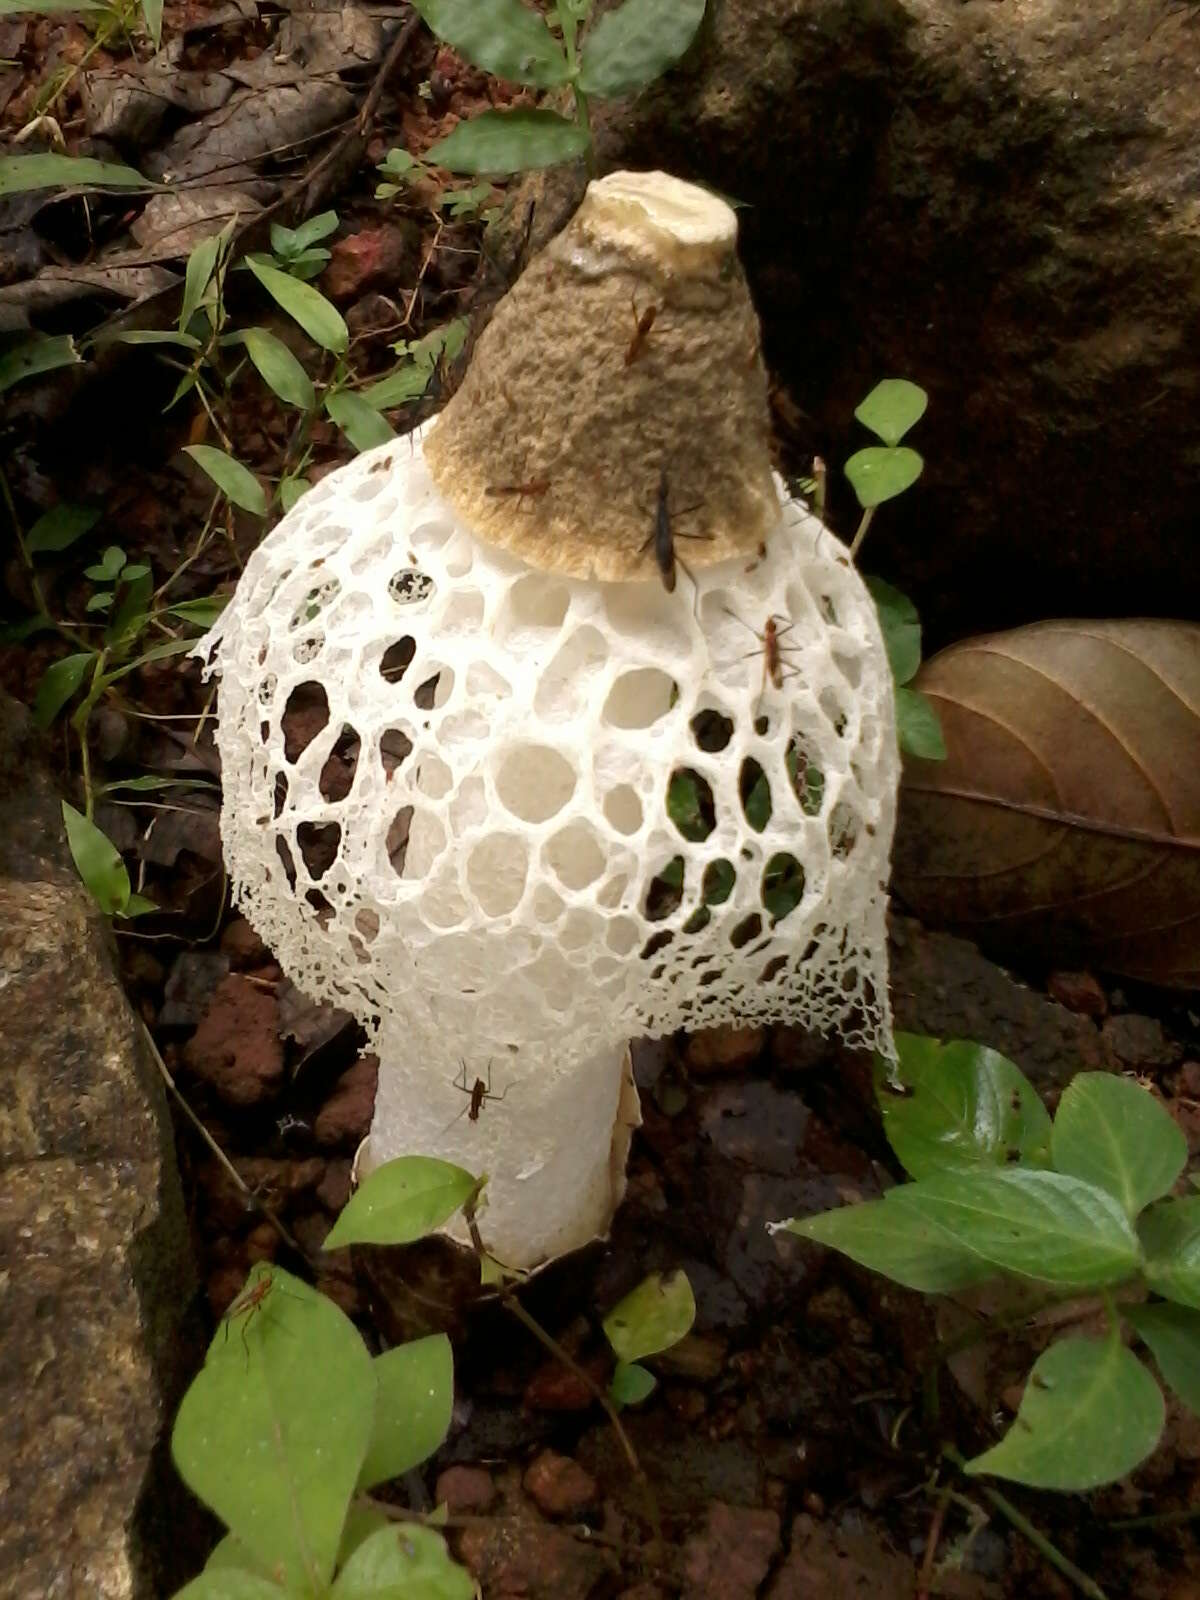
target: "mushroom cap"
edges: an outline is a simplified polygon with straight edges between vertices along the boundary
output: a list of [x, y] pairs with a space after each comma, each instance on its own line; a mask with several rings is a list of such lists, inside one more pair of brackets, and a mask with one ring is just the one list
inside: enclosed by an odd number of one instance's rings
[[435, 422], [425, 447], [434, 479], [444, 496], [483, 537], [543, 570], [607, 580], [655, 576], [654, 537], [660, 506], [665, 508], [680, 555], [692, 569], [753, 551], [778, 520], [778, 503], [769, 462], [767, 395], [758, 324], [735, 252], [737, 219], [729, 206], [712, 193], [664, 174], [618, 172], [592, 183], [572, 220], [524, 271], [481, 335], [461, 386]]

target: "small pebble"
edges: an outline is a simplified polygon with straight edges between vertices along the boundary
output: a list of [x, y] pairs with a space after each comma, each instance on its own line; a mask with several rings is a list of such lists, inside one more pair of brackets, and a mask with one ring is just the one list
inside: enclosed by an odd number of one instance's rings
[[1047, 990], [1051, 999], [1073, 1012], [1087, 1016], [1101, 1022], [1108, 1012], [1108, 1001], [1104, 989], [1090, 972], [1060, 972], [1051, 973], [1047, 983]]
[[577, 1461], [550, 1450], [542, 1450], [523, 1475], [523, 1486], [526, 1492], [544, 1514], [552, 1517], [577, 1518], [596, 1504], [598, 1487], [591, 1475]]
[[483, 1467], [467, 1465], [454, 1465], [441, 1472], [435, 1483], [435, 1500], [438, 1505], [446, 1505], [449, 1515], [485, 1515], [495, 1502], [497, 1491], [490, 1472]]
[[693, 1075], [701, 1077], [729, 1073], [744, 1072], [754, 1065], [762, 1053], [765, 1040], [765, 1029], [758, 1027], [724, 1025], [692, 1034], [687, 1041], [685, 1057], [687, 1068]]

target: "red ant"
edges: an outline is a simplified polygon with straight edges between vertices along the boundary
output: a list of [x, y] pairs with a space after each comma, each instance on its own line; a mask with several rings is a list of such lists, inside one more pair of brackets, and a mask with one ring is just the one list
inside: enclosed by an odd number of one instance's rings
[[645, 345], [656, 318], [659, 307], [653, 304], [639, 314], [635, 297], [631, 297], [631, 305], [635, 326], [635, 330], [624, 357], [624, 365], [629, 366], [637, 359]]
[[491, 1061], [489, 1057], [486, 1082], [477, 1077], [469, 1087], [466, 1080], [467, 1070], [465, 1061], [460, 1061], [460, 1072], [454, 1080], [453, 1086], [468, 1096], [468, 1102], [443, 1130], [444, 1134], [465, 1114], [472, 1123], [478, 1121], [484, 1102], [489, 1100], [500, 1101], [507, 1097], [507, 1087], [501, 1094], [492, 1094], [491, 1089]]
[[[784, 651], [780, 641], [796, 625], [790, 621], [781, 629], [774, 614], [768, 617], [760, 634], [730, 610], [728, 614], [751, 632], [761, 645], [764, 659], [763, 681], [760, 696], [765, 693], [768, 679], [776, 690], [781, 689], [785, 677], [798, 675], [798, 669], [793, 667], [785, 673], [783, 658]], [[738, 659], [748, 659], [759, 652], [753, 651]]]
[[[705, 541], [711, 541], [713, 534], [675, 534], [672, 528], [667, 468], [663, 467], [660, 472], [653, 529], [641, 547], [639, 554], [644, 554], [652, 548], [655, 561], [658, 567], [664, 588], [670, 593], [674, 592], [677, 580], [676, 567], [682, 567], [698, 591], [696, 580], [676, 552], [674, 542], [676, 537]], [[685, 515], [698, 508], [696, 504], [674, 515]]]
[[518, 510], [521, 509], [522, 501], [527, 497], [539, 497], [547, 493], [551, 486], [550, 479], [535, 479], [524, 482], [486, 487], [485, 493], [490, 497], [517, 496]]

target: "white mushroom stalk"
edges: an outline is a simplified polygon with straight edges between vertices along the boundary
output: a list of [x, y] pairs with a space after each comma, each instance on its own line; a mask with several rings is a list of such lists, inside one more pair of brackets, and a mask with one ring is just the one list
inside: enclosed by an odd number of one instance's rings
[[594, 184], [573, 223], [526, 271], [481, 338], [462, 389], [423, 433], [370, 451], [311, 490], [256, 551], [205, 652], [219, 676], [225, 858], [247, 916], [303, 991], [351, 1010], [372, 1033], [381, 1063], [376, 1113], [360, 1167], [412, 1152], [443, 1157], [490, 1176], [483, 1236], [500, 1260], [531, 1267], [603, 1234], [623, 1193], [625, 1160], [638, 1113], [626, 1046], [630, 1037], [739, 1020], [795, 1022], [891, 1053], [884, 918], [898, 766], [889, 670], [871, 599], [838, 542], [769, 474], [763, 374], [752, 310], [733, 253], [733, 214], [711, 195], [656, 174], [618, 174]]

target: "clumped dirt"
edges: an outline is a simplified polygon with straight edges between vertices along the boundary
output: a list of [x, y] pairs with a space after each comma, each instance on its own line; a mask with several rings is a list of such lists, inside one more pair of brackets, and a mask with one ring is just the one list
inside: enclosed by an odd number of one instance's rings
[[[660, 1387], [625, 1420], [663, 1520], [665, 1548], [653, 1555], [646, 1495], [586, 1388], [495, 1304], [462, 1304], [438, 1251], [320, 1253], [350, 1190], [351, 1158], [371, 1119], [377, 1064], [351, 1020], [300, 996], [229, 900], [216, 829], [220, 774], [197, 666], [174, 659], [137, 669], [93, 720], [90, 756], [96, 782], [148, 773], [188, 781], [162, 797], [111, 796], [95, 813], [160, 911], [118, 930], [126, 984], [189, 1104], [239, 1173], [240, 1188], [181, 1116], [177, 1141], [210, 1319], [216, 1325], [254, 1262], [271, 1259], [312, 1276], [378, 1347], [445, 1325], [455, 1336], [456, 1402], [451, 1433], [435, 1460], [394, 1488], [414, 1508], [449, 1507], [452, 1542], [491, 1600], [849, 1600], [854, 1597], [1020, 1600], [1075, 1592], [972, 1486], [938, 1464], [943, 1441], [971, 1454], [1016, 1403], [1011, 1376], [976, 1369], [942, 1377], [937, 1424], [926, 1415], [922, 1383], [939, 1334], [936, 1307], [766, 1224], [881, 1192], [895, 1177], [871, 1098], [869, 1062], [792, 1030], [733, 1029], [637, 1047], [645, 1122], [633, 1145], [628, 1196], [608, 1241], [546, 1271], [521, 1292], [530, 1309], [597, 1382], [612, 1369], [599, 1321], [647, 1272], [685, 1269], [696, 1294], [695, 1331], [654, 1365]], [[171, 387], [142, 349], [89, 375], [27, 386], [4, 444], [14, 504], [25, 526], [61, 497], [100, 505], [99, 549], [112, 537], [162, 581], [189, 560], [174, 598], [195, 598], [231, 587], [260, 530], [239, 512], [197, 555], [194, 544], [211, 496], [177, 451], [205, 435], [202, 414], [162, 411]], [[479, 225], [446, 222], [419, 192], [403, 205], [375, 201], [373, 164], [395, 143], [420, 152], [461, 113], [512, 96], [421, 36], [386, 82], [370, 138], [331, 196], [342, 220], [321, 285], [344, 309], [363, 376], [387, 368], [390, 341], [418, 336], [497, 290], [497, 271], [482, 255]], [[1032, 974], [1024, 988], [963, 944], [896, 922], [896, 1005], [904, 1026], [1006, 1047], [1052, 1097], [1079, 1067], [1109, 1066], [1149, 1080], [1200, 1152], [1200, 1046], [1194, 1018], [1149, 996], [1116, 993], [1087, 973]], [[1187, 1517], [1200, 1503], [1200, 1423], [1173, 1413], [1162, 1449], [1129, 1483], [1086, 1497], [1011, 1492], [1010, 1499], [1114, 1600], [1196, 1600], [1200, 1572]], [[25, 123], [50, 72], [80, 62], [89, 40], [72, 21], [2, 19], [0, 55], [19, 64], [1, 81], [0, 115], [10, 132]], [[213, 73], [256, 58], [272, 44], [261, 23], [233, 8], [167, 7], [167, 35], [183, 41], [178, 69]], [[51, 257], [99, 263], [125, 223], [110, 207], [100, 232], [86, 238], [40, 202], [16, 213], [3, 263], [6, 283], [35, 279]], [[291, 435], [290, 419], [247, 380], [233, 392], [238, 453], [266, 479], [277, 473]], [[64, 646], [43, 635], [0, 646], [0, 684], [26, 701]], [[74, 556], [45, 564], [40, 579], [53, 614], [81, 621], [89, 592]], [[4, 570], [5, 615], [18, 618], [33, 602], [27, 571], [13, 555]], [[332, 424], [316, 423], [316, 478], [349, 453]], [[85, 110], [77, 74], [55, 102], [60, 124], [76, 140]], [[441, 374], [430, 399], [392, 417], [399, 432], [415, 424], [449, 378]], [[75, 332], [95, 321], [96, 306], [74, 301], [62, 318]], [[273, 1209], [301, 1249], [283, 1244], [260, 1205]], [[77, 770], [77, 750], [59, 733], [65, 773]], [[300, 159], [276, 173], [279, 188], [305, 172]], [[1120, 1519], [1163, 1517], [1151, 1528], [1121, 1529]], [[342, 79], [361, 101], [366, 78], [352, 72]]]

